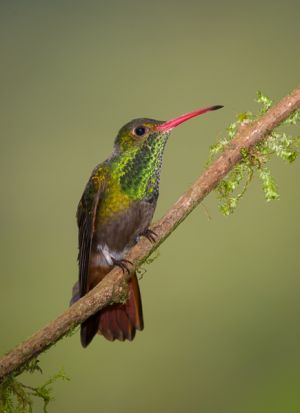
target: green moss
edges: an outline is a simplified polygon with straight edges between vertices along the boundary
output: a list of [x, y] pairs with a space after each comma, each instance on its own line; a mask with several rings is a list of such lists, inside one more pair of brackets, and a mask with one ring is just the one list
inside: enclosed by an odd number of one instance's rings
[[[219, 182], [216, 191], [219, 202], [219, 208], [224, 215], [229, 215], [233, 212], [244, 195], [254, 175], [257, 174], [261, 182], [265, 198], [268, 202], [279, 198], [276, 183], [267, 165], [271, 158], [275, 156], [290, 163], [294, 162], [298, 155], [300, 142], [300, 136], [292, 136], [281, 130], [282, 126], [295, 125], [300, 121], [300, 110], [297, 110], [281, 123], [281, 128], [272, 131], [265, 140], [249, 150], [244, 149], [241, 152], [242, 157], [240, 161], [223, 180]], [[226, 136], [222, 138], [210, 148], [209, 163], [210, 163], [223, 152], [226, 146], [234, 137], [241, 126], [254, 121], [269, 110], [272, 105], [272, 100], [259, 91], [257, 95], [256, 101], [260, 106], [258, 113], [246, 112], [241, 113], [237, 116], [236, 121], [229, 125]]]
[[146, 265], [149, 265], [157, 259], [160, 255], [160, 253], [158, 249], [156, 249], [150, 256], [143, 261], [141, 265], [137, 268], [136, 272], [139, 279], [142, 279], [145, 273], [147, 272]]
[[110, 301], [109, 305], [120, 304], [126, 304], [128, 297], [129, 290], [128, 289], [128, 285], [127, 281], [123, 280], [116, 288], [116, 290], [113, 295], [111, 300]]
[[53, 394], [53, 385], [59, 380], [69, 380], [69, 379], [62, 370], [51, 377], [42, 385], [35, 387], [24, 384], [16, 378], [22, 373], [27, 372], [31, 374], [37, 372], [42, 373], [42, 370], [39, 364], [39, 360], [35, 358], [29, 362], [22, 366], [22, 368], [18, 371], [6, 376], [0, 384], [0, 413], [33, 413], [33, 404], [35, 399], [40, 399], [43, 404], [43, 412], [47, 413], [47, 408], [50, 401], [54, 399]]

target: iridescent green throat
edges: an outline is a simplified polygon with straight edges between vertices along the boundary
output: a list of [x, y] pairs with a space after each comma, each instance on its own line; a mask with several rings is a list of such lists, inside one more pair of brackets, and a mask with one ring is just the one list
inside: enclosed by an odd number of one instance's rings
[[160, 172], [164, 148], [168, 138], [168, 134], [159, 135], [154, 133], [145, 140], [142, 145], [123, 152], [117, 155], [113, 163], [114, 175], [119, 177], [120, 189], [132, 199], [137, 200], [145, 199], [146, 200], [156, 196], [158, 196]]

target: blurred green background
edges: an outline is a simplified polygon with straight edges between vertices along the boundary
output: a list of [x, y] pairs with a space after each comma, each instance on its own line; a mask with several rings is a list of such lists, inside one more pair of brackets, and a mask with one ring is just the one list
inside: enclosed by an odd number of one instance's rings
[[[204, 169], [210, 145], [218, 139], [238, 112], [255, 109], [254, 97], [258, 88], [277, 101], [299, 84], [299, 1], [288, 0], [284, 2], [236, 1], [219, 2], [179, 1], [15, 1], [1, 0], [0, 7], [1, 92], [0, 96], [1, 126], [0, 177], [1, 181], [0, 240], [1, 261], [0, 320], [1, 330], [0, 353], [5, 352], [62, 312], [68, 304], [71, 288], [77, 276], [77, 233], [74, 212], [92, 168], [110, 154], [114, 137], [121, 126], [132, 118], [144, 116], [165, 120], [204, 105], [224, 104], [224, 109], [190, 121], [173, 132], [166, 149], [156, 218], [160, 217]], [[235, 213], [229, 219], [220, 215], [214, 194], [204, 201], [211, 220], [201, 205], [160, 249], [160, 257], [151, 265], [141, 282], [146, 329], [131, 343], [109, 343], [98, 336], [86, 351], [80, 347], [78, 334], [60, 343], [40, 358], [46, 377], [62, 367], [71, 378], [70, 383], [57, 383], [50, 412], [120, 412], [167, 413], [192, 412], [219, 413], [300, 412], [299, 378], [300, 358], [299, 250], [300, 162], [290, 165], [275, 160], [271, 166], [281, 194], [280, 201], [266, 203], [258, 183], [253, 184]], [[39, 413], [43, 407], [37, 402], [34, 410]]]

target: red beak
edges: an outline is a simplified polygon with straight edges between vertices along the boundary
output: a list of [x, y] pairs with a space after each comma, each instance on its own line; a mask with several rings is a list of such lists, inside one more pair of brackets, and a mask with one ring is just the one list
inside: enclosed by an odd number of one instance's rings
[[217, 105], [213, 106], [196, 110], [180, 116], [174, 119], [168, 121], [158, 126], [157, 126], [156, 130], [160, 131], [161, 132], [166, 132], [171, 130], [180, 124], [194, 117], [198, 116], [207, 112], [217, 110], [223, 107], [222, 105]]

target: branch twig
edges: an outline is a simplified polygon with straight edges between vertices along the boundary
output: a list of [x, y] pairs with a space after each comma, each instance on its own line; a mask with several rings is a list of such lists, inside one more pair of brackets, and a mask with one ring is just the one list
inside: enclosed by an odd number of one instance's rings
[[[138, 244], [133, 247], [127, 257], [133, 264], [132, 270], [136, 269], [161, 244], [204, 198], [207, 194], [213, 190], [219, 182], [241, 159], [241, 149], [248, 149], [262, 140], [285, 119], [300, 107], [300, 88], [297, 88], [289, 95], [284, 98], [257, 121], [240, 129], [235, 137], [220, 156], [198, 179], [185, 194], [184, 193], [164, 217], [151, 227], [158, 236], [155, 246], [145, 239], [140, 240]], [[60, 339], [67, 332], [103, 307], [114, 301], [118, 301], [126, 289], [125, 276], [121, 269], [115, 268], [90, 292], [58, 317], [7, 354], [0, 361], [0, 380], [49, 347]]]

